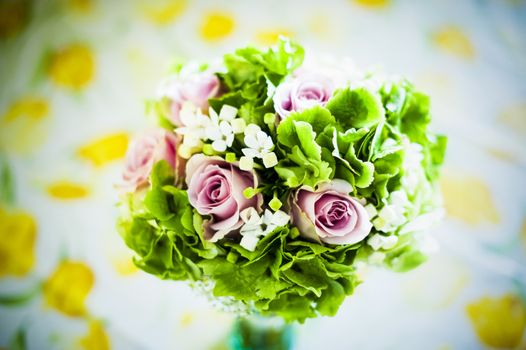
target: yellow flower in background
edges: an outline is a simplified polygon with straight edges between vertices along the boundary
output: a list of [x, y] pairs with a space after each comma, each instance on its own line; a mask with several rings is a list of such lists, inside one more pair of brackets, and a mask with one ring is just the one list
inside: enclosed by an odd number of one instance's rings
[[59, 181], [49, 184], [46, 189], [48, 194], [52, 197], [56, 199], [66, 200], [75, 199], [80, 199], [89, 196], [90, 191], [85, 185], [72, 182], [66, 180], [62, 181]]
[[275, 28], [273, 29], [265, 30], [261, 30], [257, 32], [255, 38], [257, 42], [263, 45], [268, 46], [276, 44], [280, 36], [291, 38], [295, 36], [289, 29], [285, 28]]
[[81, 44], [73, 44], [57, 51], [52, 54], [48, 71], [49, 76], [52, 81], [59, 86], [76, 90], [80, 90], [89, 84], [93, 80], [95, 69], [95, 64], [93, 54], [89, 47]]
[[457, 173], [453, 174], [445, 173], [440, 182], [441, 189], [443, 194], [445, 207], [447, 214], [468, 224], [475, 225], [486, 223], [494, 223], [496, 224], [500, 222], [500, 217], [489, 188], [483, 179], [470, 175]]
[[87, 14], [91, 12], [93, 8], [93, 1], [91, 0], [67, 0], [67, 4], [70, 9], [80, 14]]
[[233, 32], [235, 25], [235, 21], [232, 15], [226, 12], [213, 11], [215, 12], [210, 12], [205, 15], [200, 29], [200, 33], [203, 39], [207, 41], [217, 41], [223, 39], [228, 36]]
[[136, 274], [139, 270], [137, 267], [129, 257], [125, 258], [119, 259], [114, 259], [112, 262], [117, 273], [122, 276], [130, 276]]
[[183, 13], [187, 6], [187, 0], [166, 0], [164, 1], [149, 1], [143, 4], [141, 9], [143, 14], [151, 21], [156, 24], [161, 25], [165, 25], [169, 24], [173, 22]]
[[432, 36], [433, 42], [442, 50], [446, 52], [465, 59], [473, 59], [475, 56], [475, 49], [471, 41], [461, 28], [456, 26], [446, 26], [435, 31]]
[[94, 275], [90, 268], [85, 264], [81, 262], [69, 261], [63, 261], [57, 268], [49, 278], [45, 281], [43, 292], [45, 301], [47, 305], [69, 316], [83, 316], [86, 314], [85, 301], [94, 284]]
[[30, 2], [22, 1], [2, 1], [0, 4], [0, 39], [13, 37], [18, 34], [23, 28], [28, 20]]
[[526, 324], [526, 307], [517, 295], [507, 294], [499, 298], [483, 297], [466, 306], [466, 311], [477, 335], [484, 344], [491, 347], [500, 348], [514, 348], [518, 346], [523, 336]]
[[128, 146], [129, 138], [128, 133], [121, 132], [107, 135], [92, 141], [79, 148], [77, 153], [82, 158], [92, 163], [94, 166], [99, 167], [116, 160], [123, 158], [126, 152]]
[[45, 125], [44, 121], [47, 121], [50, 111], [49, 103], [44, 99], [40, 97], [30, 96], [26, 96], [18, 99], [11, 103], [5, 112], [0, 118], [0, 148], [10, 152], [21, 154], [25, 154], [33, 152], [45, 141], [47, 134], [45, 131]]
[[37, 120], [41, 119], [45, 117], [49, 114], [49, 106], [46, 100], [42, 98], [38, 97], [31, 96], [27, 96], [15, 101], [16, 102], [12, 103], [2, 118], [4, 122], [8, 123], [14, 121], [19, 118], [24, 118], [24, 117], [32, 119]]
[[357, 4], [365, 7], [378, 8], [386, 7], [390, 4], [390, 0], [352, 0]]
[[37, 231], [37, 227], [35, 219], [29, 214], [21, 211], [9, 213], [0, 208], [0, 277], [8, 275], [17, 276], [24, 276], [30, 272], [35, 262], [34, 249]]
[[185, 328], [191, 325], [195, 320], [195, 314], [192, 312], [187, 312], [183, 313], [180, 319], [180, 323], [181, 327]]
[[86, 350], [107, 350], [111, 349], [109, 337], [104, 329], [102, 322], [95, 320], [91, 320], [89, 323], [89, 329], [87, 334], [79, 340], [79, 343], [82, 348]]

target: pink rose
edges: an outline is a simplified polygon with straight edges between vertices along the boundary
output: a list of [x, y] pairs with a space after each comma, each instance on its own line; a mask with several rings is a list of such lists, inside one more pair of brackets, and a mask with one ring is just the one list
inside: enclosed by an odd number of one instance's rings
[[208, 72], [201, 72], [199, 73], [189, 74], [179, 78], [173, 84], [170, 88], [171, 91], [167, 94], [170, 100], [169, 111], [170, 109], [169, 119], [175, 126], [184, 126], [179, 115], [183, 105], [186, 102], [190, 102], [200, 109], [204, 112], [208, 109], [208, 99], [218, 96], [220, 85], [217, 76]]
[[229, 233], [241, 227], [243, 223], [239, 213], [247, 208], [253, 207], [260, 213], [263, 198], [260, 193], [248, 200], [242, 193], [248, 187], [256, 188], [258, 179], [255, 172], [241, 171], [236, 164], [229, 163], [218, 157], [208, 157], [202, 154], [196, 154], [189, 159], [186, 168], [186, 182], [188, 186], [188, 195], [191, 205], [202, 215], [210, 215], [212, 220], [205, 222], [205, 239], [215, 242], [221, 239]]
[[148, 183], [148, 179], [154, 164], [159, 161], [166, 160], [173, 169], [177, 169], [177, 175], [181, 175], [181, 171], [184, 165], [182, 160], [177, 157], [177, 149], [179, 142], [179, 138], [175, 134], [164, 129], [158, 128], [141, 135], [133, 140], [128, 148], [125, 161], [125, 168], [122, 176], [124, 181], [124, 189], [128, 191], [134, 191]]
[[324, 106], [332, 95], [332, 83], [326, 78], [310, 73], [304, 73], [292, 79], [281, 84], [277, 87], [273, 98], [275, 110], [282, 119], [286, 118], [291, 112], [299, 112], [317, 105]]
[[352, 190], [352, 186], [344, 180], [335, 179], [331, 182], [320, 185], [315, 191], [307, 188], [301, 188], [296, 192], [292, 201], [292, 222], [306, 238], [331, 244], [351, 244], [356, 243], [364, 239], [369, 233], [372, 227], [369, 216], [364, 207], [356, 199], [349, 196], [349, 194]]

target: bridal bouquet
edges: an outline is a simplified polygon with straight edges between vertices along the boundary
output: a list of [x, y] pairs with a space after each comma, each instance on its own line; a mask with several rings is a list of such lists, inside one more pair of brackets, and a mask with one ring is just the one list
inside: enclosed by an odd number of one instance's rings
[[276, 46], [264, 51], [249, 46], [225, 55], [222, 62], [208, 65], [189, 64], [177, 66], [162, 83], [156, 99], [148, 103], [160, 126], [137, 137], [130, 145], [123, 174], [119, 230], [126, 244], [137, 253], [134, 262], [140, 268], [163, 279], [187, 280], [211, 293], [214, 299], [237, 310], [281, 317], [288, 321], [335, 314], [346, 296], [351, 294], [360, 281], [357, 269], [368, 264], [383, 265], [396, 271], [407, 271], [424, 261], [422, 233], [439, 215], [441, 210], [437, 181], [447, 138], [427, 131], [430, 121], [429, 98], [406, 80], [382, 78], [374, 74], [362, 74], [345, 61], [304, 63], [304, 48], [283, 38]]

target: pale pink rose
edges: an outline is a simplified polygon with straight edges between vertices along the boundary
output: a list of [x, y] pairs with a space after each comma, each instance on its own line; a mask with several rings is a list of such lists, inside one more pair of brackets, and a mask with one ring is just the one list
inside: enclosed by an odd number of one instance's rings
[[255, 172], [243, 171], [236, 165], [225, 161], [219, 157], [209, 157], [202, 154], [196, 154], [189, 159], [186, 168], [186, 183], [188, 187], [188, 197], [191, 204], [200, 215], [210, 215], [211, 219], [204, 224], [205, 234], [205, 239], [215, 242], [223, 238], [229, 233], [238, 229], [242, 226], [243, 222], [240, 216], [240, 212], [247, 208], [252, 207], [260, 213], [263, 198], [260, 193], [248, 200], [242, 193], [248, 187], [256, 188], [258, 184]]
[[190, 102], [195, 106], [199, 108], [204, 112], [209, 108], [208, 99], [215, 97], [218, 95], [220, 87], [219, 81], [216, 75], [209, 72], [198, 72], [200, 73], [189, 74], [185, 76], [177, 78], [170, 87], [170, 91], [168, 92], [169, 104], [169, 108], [170, 112], [168, 118], [175, 126], [184, 126], [180, 117], [180, 112], [184, 103], [186, 102]]
[[275, 110], [282, 119], [286, 118], [291, 112], [300, 112], [304, 110], [318, 105], [323, 107], [332, 95], [333, 89], [333, 85], [330, 80], [314, 73], [302, 73], [279, 85], [276, 89], [273, 99]]
[[302, 236], [316, 241], [320, 241], [331, 244], [352, 244], [362, 241], [369, 233], [372, 227], [369, 216], [363, 205], [348, 194], [352, 191], [352, 186], [344, 180], [335, 179], [331, 182], [322, 184], [315, 190], [303, 187], [297, 190], [292, 200], [292, 222], [299, 230]]
[[125, 161], [125, 167], [122, 175], [124, 182], [123, 188], [128, 191], [134, 191], [143, 186], [148, 184], [151, 171], [154, 164], [159, 161], [164, 160], [175, 170], [177, 169], [177, 175], [181, 176], [181, 171], [184, 165], [182, 160], [177, 155], [177, 149], [180, 139], [175, 134], [164, 129], [158, 128], [147, 132], [139, 136], [132, 140], [128, 148]]

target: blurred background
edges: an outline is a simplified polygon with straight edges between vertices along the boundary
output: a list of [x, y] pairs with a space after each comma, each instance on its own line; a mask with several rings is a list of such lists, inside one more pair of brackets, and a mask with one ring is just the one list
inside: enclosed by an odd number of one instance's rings
[[144, 100], [154, 95], [157, 84], [174, 60], [188, 59], [209, 60], [248, 43], [270, 45], [281, 35], [288, 35], [315, 52], [351, 57], [362, 70], [369, 67], [409, 77], [417, 86], [432, 97], [433, 130], [447, 134], [450, 140], [442, 181], [447, 219], [432, 231], [441, 249], [430, 245], [431, 259], [421, 267], [405, 275], [374, 268], [366, 272], [365, 281], [345, 303], [336, 317], [311, 320], [297, 328], [296, 349], [478, 349], [491, 348], [526, 349], [526, 105], [526, 1], [516, 0], [415, 1], [403, 0], [304, 0], [144, 1], [90, 0], [22, 1], [0, 0], [0, 348], [24, 349], [225, 349], [225, 340], [234, 316], [215, 311], [205, 297], [196, 294], [184, 283], [158, 280], [136, 269], [115, 228], [117, 194], [114, 188], [130, 136], [152, 123], [144, 115]]

